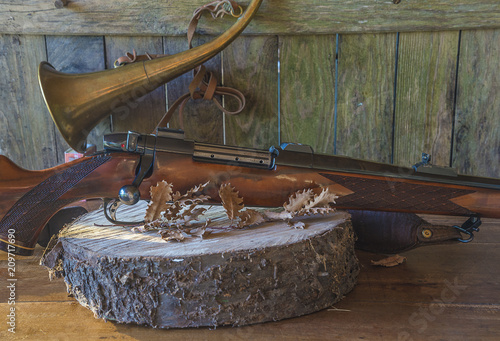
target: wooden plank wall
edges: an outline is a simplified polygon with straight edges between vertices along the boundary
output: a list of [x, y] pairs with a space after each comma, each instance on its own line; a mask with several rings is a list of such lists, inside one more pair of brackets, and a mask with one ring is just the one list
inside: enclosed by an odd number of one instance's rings
[[[312, 0], [298, 2], [290, 1], [264, 1], [257, 17], [243, 36], [207, 64], [224, 85], [236, 87], [246, 94], [248, 105], [240, 115], [233, 117], [221, 114], [212, 103], [190, 102], [184, 113], [184, 127], [188, 137], [200, 141], [263, 148], [287, 141], [311, 144], [316, 152], [337, 154], [407, 166], [419, 161], [421, 152], [431, 152], [435, 164], [457, 167], [461, 173], [500, 178], [500, 50], [500, 5], [497, 0], [428, 1], [424, 4], [415, 0], [402, 1], [399, 5], [364, 0], [353, 3], [334, 1], [318, 5]], [[13, 1], [1, 5], [0, 19], [0, 63], [2, 70], [0, 81], [0, 152], [27, 169], [41, 169], [63, 162], [63, 152], [67, 147], [54, 127], [39, 92], [36, 77], [38, 62], [48, 60], [59, 70], [78, 73], [110, 68], [117, 57], [134, 48], [140, 53], [176, 53], [188, 48], [184, 34], [187, 20], [179, 20], [179, 13], [188, 13], [205, 1], [166, 2], [153, 6], [153, 1], [129, 2], [121, 11], [116, 10], [122, 2], [72, 1], [65, 10], [46, 7], [52, 2], [31, 0], [20, 5]], [[108, 131], [136, 130], [149, 133], [170, 104], [186, 90], [192, 76], [189, 72], [101, 123], [90, 135], [90, 141], [99, 145], [102, 134]], [[233, 18], [224, 18], [221, 23], [204, 17], [196, 45], [210, 39], [224, 29]], [[297, 7], [316, 5], [317, 10], [298, 12]], [[124, 27], [125, 15], [143, 18], [136, 22], [128, 18], [129, 27]], [[174, 117], [170, 126], [179, 127], [179, 121]], [[108, 21], [99, 18], [107, 14]], [[72, 25], [63, 25], [71, 19]]]

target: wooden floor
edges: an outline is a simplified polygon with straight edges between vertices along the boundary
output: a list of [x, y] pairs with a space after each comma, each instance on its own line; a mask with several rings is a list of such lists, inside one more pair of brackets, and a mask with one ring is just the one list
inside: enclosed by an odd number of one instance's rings
[[381, 259], [382, 255], [358, 252], [362, 268], [356, 288], [334, 307], [314, 314], [278, 322], [235, 328], [229, 327], [210, 329], [157, 330], [134, 325], [123, 325], [95, 319], [92, 313], [66, 294], [65, 283], [61, 280], [49, 281], [47, 271], [38, 264], [43, 249], [37, 248], [34, 257], [16, 258], [16, 335], [7, 331], [8, 300], [7, 255], [1, 251], [0, 290], [0, 339], [41, 340], [260, 340], [343, 340], [354, 339], [377, 340], [499, 340], [500, 331], [500, 220], [485, 220], [473, 243], [423, 247], [401, 254], [408, 258], [405, 264], [392, 268], [373, 267], [369, 261]]

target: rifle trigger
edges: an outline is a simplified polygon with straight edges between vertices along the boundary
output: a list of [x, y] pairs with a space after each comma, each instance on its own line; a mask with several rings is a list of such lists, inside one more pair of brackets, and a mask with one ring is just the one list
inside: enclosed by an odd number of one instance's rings
[[479, 217], [474, 215], [470, 217], [468, 217], [470, 218], [461, 225], [463, 226], [454, 225], [453, 227], [460, 231], [460, 232], [465, 234], [469, 236], [467, 239], [460, 238], [457, 240], [463, 243], [467, 243], [473, 240], [474, 236], [473, 232], [477, 232], [479, 231], [479, 227], [482, 223]]
[[104, 199], [104, 214], [107, 220], [113, 224], [118, 225], [140, 225], [144, 224], [144, 221], [130, 222], [128, 222], [116, 220], [116, 214], [118, 209], [122, 204], [123, 203], [119, 200], [115, 199]]

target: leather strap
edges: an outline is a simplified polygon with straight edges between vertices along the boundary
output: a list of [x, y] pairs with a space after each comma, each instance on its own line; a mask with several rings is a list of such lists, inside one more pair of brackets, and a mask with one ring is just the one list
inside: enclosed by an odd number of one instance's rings
[[419, 246], [440, 244], [447, 243], [458, 243], [462, 236], [458, 230], [452, 226], [430, 224], [416, 214], [410, 213], [357, 210], [349, 210], [354, 231], [357, 237], [356, 246], [359, 249], [371, 252], [380, 253], [397, 253], [412, 249]]
[[133, 49], [133, 53], [132, 54], [128, 52], [127, 52], [125, 56], [122, 56], [115, 60], [114, 67], [117, 68], [117, 67], [132, 63], [149, 60], [156, 58], [161, 58], [159, 57], [168, 56], [165, 54], [151, 54], [147, 53], [143, 55], [137, 55], [135, 49]]
[[[217, 80], [212, 72], [207, 72], [205, 67], [202, 65], [194, 69], [194, 77], [189, 86], [189, 92], [178, 98], [169, 108], [158, 124], [156, 128], [165, 127], [170, 120], [177, 108], [179, 109], [179, 123], [182, 130], [183, 128], [183, 117], [182, 113], [185, 106], [189, 99], [198, 100], [196, 99], [212, 100], [219, 109], [226, 114], [233, 115], [239, 114], [243, 110], [246, 103], [245, 96], [239, 90], [229, 87], [217, 86]], [[223, 107], [217, 96], [229, 96], [235, 99], [238, 104], [238, 109], [231, 111]]]
[[[179, 121], [182, 130], [183, 128], [183, 117], [182, 113], [185, 106], [189, 99], [198, 100], [196, 99], [212, 100], [215, 104], [223, 113], [231, 115], [239, 114], [244, 108], [246, 102], [245, 97], [239, 90], [228, 87], [218, 86], [218, 81], [213, 72], [207, 72], [205, 67], [202, 65], [197, 67], [193, 71], [193, 80], [189, 86], [189, 92], [183, 95], [173, 103], [155, 128], [166, 127], [174, 112], [179, 108]], [[213, 18], [218, 18], [228, 14], [238, 17], [243, 13], [242, 8], [233, 0], [220, 0], [211, 2], [200, 7], [195, 10], [188, 26], [187, 35], [189, 49], [192, 49], [192, 41], [199, 20], [204, 12], [209, 12]], [[151, 54], [137, 55], [134, 48], [132, 54], [127, 52], [125, 56], [120, 57], [114, 62], [115, 67], [119, 67], [128, 64], [167, 56], [167, 54]], [[228, 96], [235, 99], [238, 104], [237, 110], [232, 111], [224, 108], [217, 96]]]

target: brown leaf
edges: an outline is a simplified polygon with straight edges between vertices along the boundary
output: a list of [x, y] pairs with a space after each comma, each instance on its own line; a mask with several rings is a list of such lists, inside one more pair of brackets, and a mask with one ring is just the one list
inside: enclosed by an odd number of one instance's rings
[[296, 215], [316, 215], [320, 214], [323, 215], [335, 212], [335, 209], [330, 207], [320, 207], [318, 208], [313, 208], [305, 209], [300, 212]]
[[180, 219], [185, 219], [187, 215], [196, 215], [196, 217], [192, 217], [190, 220], [197, 219], [197, 216], [201, 214], [199, 211], [193, 211], [194, 207], [207, 201], [210, 199], [210, 196], [199, 194], [208, 184], [209, 182], [196, 186], [191, 189], [182, 196], [178, 191], [172, 196], [173, 203], [167, 206], [164, 215], [165, 219], [169, 221], [176, 221]]
[[221, 184], [219, 191], [219, 195], [222, 201], [222, 204], [225, 210], [228, 217], [232, 222], [239, 216], [240, 212], [244, 207], [243, 202], [243, 198], [239, 197], [237, 191], [229, 184]]
[[184, 195], [180, 195], [179, 191], [175, 195], [175, 201], [179, 200], [188, 199], [199, 198], [204, 196], [200, 194], [196, 195], [198, 193], [202, 192], [204, 189], [209, 183], [209, 180], [208, 182], [196, 186], [187, 191]]
[[164, 231], [160, 232], [161, 238], [167, 241], [176, 241], [180, 242], [184, 240], [185, 238], [185, 236], [181, 231], [177, 230], [166, 230], [168, 231]]
[[407, 258], [399, 255], [395, 255], [379, 260], [380, 261], [375, 261], [371, 260], [371, 264], [377, 266], [389, 267], [393, 267], [401, 264], [405, 262]]
[[289, 226], [296, 229], [305, 229], [306, 226], [304, 222], [300, 221], [296, 221], [292, 222], [293, 221], [289, 221], [287, 222], [288, 226]]
[[287, 212], [289, 212], [293, 213], [300, 212], [308, 202], [312, 199], [314, 194], [311, 188], [306, 190], [304, 190], [298, 191], [289, 197], [289, 201], [283, 205], [283, 206]]
[[172, 222], [176, 224], [177, 226], [181, 226], [185, 225], [187, 226], [192, 225], [192, 222], [198, 220], [199, 216], [203, 214], [207, 211], [207, 209], [202, 207], [196, 207], [196, 204], [194, 204], [189, 207], [184, 209], [181, 214], [180, 214], [174, 218]]
[[202, 238], [202, 239], [212, 233], [211, 232], [206, 230], [210, 222], [210, 220], [207, 220], [204, 225], [197, 228], [189, 232], [192, 236], [196, 236]]
[[161, 215], [167, 208], [167, 202], [172, 200], [171, 194], [172, 192], [172, 185], [164, 181], [160, 181], [162, 182], [158, 182], [156, 186], [152, 186], [150, 190], [151, 200], [146, 211], [145, 219], [144, 217], [145, 222], [150, 222], [158, 219]]
[[257, 211], [250, 209], [245, 209], [247, 210], [240, 212], [242, 213], [238, 216], [240, 217], [240, 221], [238, 225], [239, 228], [247, 227], [248, 226], [260, 224], [266, 221], [265, 217], [260, 213]]
[[278, 212], [272, 211], [264, 211], [263, 214], [267, 220], [283, 220], [292, 219], [293, 217], [292, 213], [285, 211]]
[[319, 195], [315, 195], [305, 206], [304, 209], [308, 210], [308, 209], [321, 207], [322, 208], [328, 208], [330, 207], [330, 203], [335, 203], [335, 199], [339, 198], [334, 193], [330, 193], [329, 189], [325, 187]]

